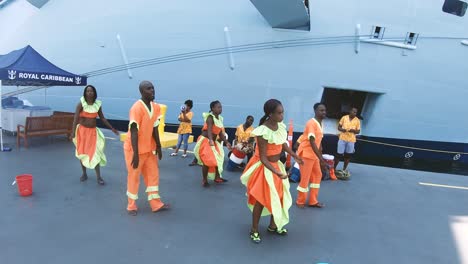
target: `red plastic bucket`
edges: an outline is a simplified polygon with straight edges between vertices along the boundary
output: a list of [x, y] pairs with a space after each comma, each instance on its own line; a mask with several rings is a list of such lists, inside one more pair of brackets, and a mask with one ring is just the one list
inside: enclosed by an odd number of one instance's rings
[[19, 194], [22, 196], [29, 196], [32, 194], [33, 190], [33, 178], [31, 174], [24, 174], [16, 176], [16, 183], [18, 187]]

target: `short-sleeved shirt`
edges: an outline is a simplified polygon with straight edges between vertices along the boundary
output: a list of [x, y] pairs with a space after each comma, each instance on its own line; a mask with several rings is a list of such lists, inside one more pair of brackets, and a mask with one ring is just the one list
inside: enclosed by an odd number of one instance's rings
[[235, 135], [237, 136], [239, 143], [244, 142], [248, 142], [249, 140], [253, 135], [251, 134], [254, 129], [253, 126], [251, 126], [245, 130], [244, 129], [244, 125], [242, 124], [238, 126]]
[[312, 159], [319, 159], [314, 152], [310, 143], [310, 137], [314, 139], [317, 148], [320, 148], [323, 136], [323, 131], [322, 124], [318, 122], [315, 118], [311, 118], [306, 124], [303, 134], [303, 140], [301, 140], [298, 150], [298, 155], [303, 158]]
[[304, 136], [302, 133], [297, 140], [296, 142], [299, 144], [304, 140]]
[[138, 148], [139, 154], [142, 154], [150, 152], [155, 152], [156, 148], [156, 143], [153, 137], [153, 129], [159, 125], [160, 113], [161, 113], [159, 105], [153, 102], [150, 103], [151, 109], [149, 109], [143, 101], [139, 99], [131, 108], [129, 114], [129, 127], [127, 136], [124, 145], [124, 149], [129, 151], [133, 151], [131, 141], [131, 125], [135, 123], [137, 125], [138, 133]]
[[[347, 130], [351, 129], [356, 130], [360, 130], [360, 122], [359, 118], [355, 117], [351, 120], [349, 119], [349, 115], [344, 115], [341, 119], [339, 123], [343, 129]], [[351, 142], [356, 142], [356, 136], [354, 133], [348, 132], [341, 132], [339, 136], [339, 139], [344, 141]]]
[[[192, 133], [192, 125], [191, 121], [193, 116], [193, 112], [189, 111], [191, 112], [189, 112], [185, 114], [186, 118], [190, 120], [190, 122], [181, 121], [177, 132], [179, 134], [188, 134]], [[179, 116], [180, 119], [183, 119], [183, 115], [182, 112]]]

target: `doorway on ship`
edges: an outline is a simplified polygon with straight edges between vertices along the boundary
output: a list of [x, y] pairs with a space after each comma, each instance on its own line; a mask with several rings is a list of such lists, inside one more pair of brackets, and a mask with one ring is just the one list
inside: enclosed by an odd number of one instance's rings
[[331, 154], [336, 152], [336, 146], [338, 139], [338, 123], [341, 118], [349, 113], [352, 107], [357, 108], [357, 116], [361, 121], [361, 136], [365, 131], [367, 126], [368, 126], [377, 103], [378, 99], [382, 94], [381, 92], [350, 89], [331, 87], [324, 87], [321, 102], [327, 106], [327, 119], [324, 120], [324, 134], [326, 134], [324, 141], [324, 153], [329, 153]]
[[353, 90], [349, 89], [342, 89], [325, 87], [322, 95], [321, 102], [327, 106], [327, 130], [325, 133], [338, 134], [337, 125], [338, 122], [343, 116], [348, 114], [352, 107], [359, 109], [357, 115], [359, 119], [363, 120], [362, 112], [368, 96], [369, 92]]

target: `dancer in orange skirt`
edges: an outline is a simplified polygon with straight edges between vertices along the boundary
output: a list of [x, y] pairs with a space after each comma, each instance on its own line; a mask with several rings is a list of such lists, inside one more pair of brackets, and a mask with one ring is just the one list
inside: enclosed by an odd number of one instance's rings
[[117, 135], [119, 134], [117, 130], [113, 128], [104, 116], [101, 105], [103, 105], [101, 101], [97, 99], [97, 93], [95, 87], [91, 85], [87, 85], [84, 90], [83, 94], [76, 108], [72, 132], [71, 138], [76, 146], [75, 156], [79, 159], [82, 169], [82, 176], [80, 177], [80, 181], [86, 181], [88, 177], [87, 175], [86, 168], [95, 169], [98, 184], [104, 185], [105, 183], [100, 174], [100, 167], [105, 166], [107, 161], [104, 153], [105, 141], [104, 135], [96, 125], [96, 118], [98, 115], [102, 122]]
[[321, 144], [323, 136], [322, 122], [326, 115], [326, 106], [322, 103], [317, 103], [314, 105], [315, 117], [307, 122], [303, 134], [304, 140], [301, 141], [298, 151], [298, 155], [303, 159], [304, 163], [300, 167], [301, 180], [297, 188], [298, 194], [296, 203], [299, 208], [304, 208], [310, 188], [311, 192], [308, 207], [322, 208], [324, 205], [318, 201], [318, 196], [322, 175], [322, 170], [327, 171], [328, 167], [322, 156], [322, 148]]
[[222, 145], [217, 139], [218, 138], [224, 142], [229, 150], [231, 150], [231, 145], [226, 139], [222, 129], [224, 127], [223, 122], [223, 118], [220, 114], [222, 113], [222, 104], [218, 101], [214, 101], [210, 103], [210, 113], [203, 113], [203, 116], [205, 123], [202, 129], [202, 134], [200, 135], [194, 148], [194, 154], [200, 165], [202, 165], [202, 173], [203, 177], [202, 184], [203, 187], [209, 187], [208, 178], [213, 179], [215, 183], [220, 183], [227, 182], [227, 180], [222, 178], [223, 165], [224, 161], [224, 151]]
[[153, 84], [148, 81], [142, 81], [139, 86], [141, 95], [141, 99], [133, 104], [129, 113], [129, 128], [124, 147], [124, 153], [126, 165], [128, 171], [127, 182], [127, 193], [128, 201], [127, 210], [129, 214], [133, 216], [137, 215], [137, 203], [140, 179], [142, 173], [149, 202], [152, 211], [155, 212], [165, 209], [169, 209], [169, 205], [162, 202], [159, 193], [159, 176], [158, 159], [162, 160], [162, 154], [158, 128], [161, 115], [159, 105], [153, 102], [155, 93]]
[[275, 99], [270, 99], [264, 105], [264, 110], [265, 114], [260, 121], [259, 126], [251, 132], [256, 138], [256, 149], [252, 158], [247, 165], [240, 179], [243, 185], [247, 186], [247, 203], [253, 214], [252, 225], [250, 236], [251, 240], [255, 243], [261, 243], [261, 238], [258, 229], [258, 225], [260, 217], [266, 215], [272, 215], [270, 221], [267, 231], [279, 235], [286, 235], [287, 231], [284, 227], [289, 221], [289, 213], [288, 211], [292, 204], [292, 200], [289, 188], [289, 183], [286, 171], [284, 165], [280, 161], [281, 152], [285, 151], [291, 155], [298, 163], [302, 164], [302, 160], [287, 146], [287, 133], [285, 124], [283, 122], [283, 108], [281, 102]]

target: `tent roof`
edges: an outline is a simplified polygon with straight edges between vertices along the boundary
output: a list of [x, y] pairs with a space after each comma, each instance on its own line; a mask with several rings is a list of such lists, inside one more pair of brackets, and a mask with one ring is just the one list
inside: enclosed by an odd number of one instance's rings
[[87, 84], [87, 77], [74, 74], [66, 71], [54, 65], [46, 59], [30, 46], [29, 45], [24, 48], [13, 51], [5, 55], [0, 55], [0, 78], [3, 82], [3, 85], [22, 86], [83, 86]]

